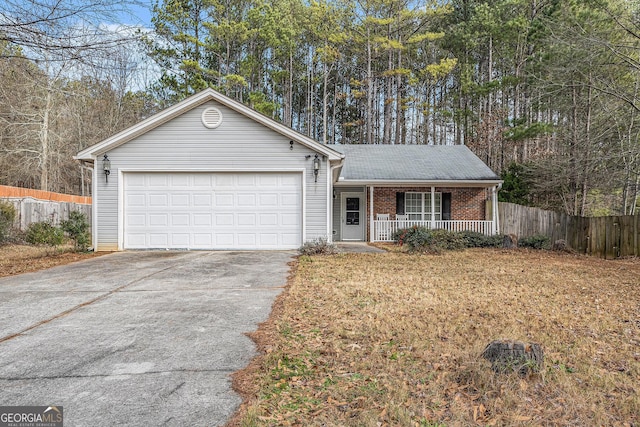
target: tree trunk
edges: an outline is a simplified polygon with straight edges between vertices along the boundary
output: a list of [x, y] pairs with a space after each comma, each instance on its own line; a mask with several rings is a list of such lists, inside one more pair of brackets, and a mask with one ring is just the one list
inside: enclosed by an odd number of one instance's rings
[[41, 149], [40, 157], [41, 155], [40, 167], [41, 171], [40, 176], [40, 189], [47, 192], [49, 188], [48, 178], [49, 174], [49, 159], [50, 137], [49, 130], [50, 132], [50, 111], [52, 107], [52, 90], [49, 83], [47, 90], [40, 135]]

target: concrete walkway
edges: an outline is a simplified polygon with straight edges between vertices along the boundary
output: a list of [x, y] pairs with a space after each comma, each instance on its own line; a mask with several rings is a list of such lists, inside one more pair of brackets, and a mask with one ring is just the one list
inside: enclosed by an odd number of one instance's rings
[[341, 252], [356, 253], [385, 253], [386, 251], [369, 245], [365, 242], [337, 242], [336, 245]]
[[255, 330], [258, 323], [267, 319], [274, 299], [285, 284], [293, 252], [129, 252], [117, 253], [43, 271], [0, 279], [0, 405], [63, 405], [65, 426], [210, 426], [223, 425], [234, 412], [242, 399], [231, 391], [229, 375], [247, 365], [255, 353], [254, 343], [243, 334]]

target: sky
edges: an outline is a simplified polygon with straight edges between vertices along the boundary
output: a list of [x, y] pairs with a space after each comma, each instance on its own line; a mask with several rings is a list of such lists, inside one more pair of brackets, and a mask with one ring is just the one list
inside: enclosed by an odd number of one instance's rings
[[119, 13], [121, 21], [113, 24], [118, 24], [141, 25], [148, 28], [151, 28], [151, 16], [152, 0], [139, 0], [132, 4], [127, 5], [128, 12]]

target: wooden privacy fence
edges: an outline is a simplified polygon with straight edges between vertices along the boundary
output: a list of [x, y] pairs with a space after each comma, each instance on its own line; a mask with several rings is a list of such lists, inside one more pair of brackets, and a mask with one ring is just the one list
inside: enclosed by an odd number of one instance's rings
[[44, 221], [49, 222], [54, 225], [59, 225], [61, 220], [65, 220], [69, 218], [69, 213], [73, 211], [79, 211], [85, 214], [89, 223], [91, 223], [91, 198], [87, 197], [68, 195], [43, 191], [4, 186], [0, 186], [0, 200], [6, 202], [12, 203], [16, 211], [16, 218], [14, 227], [24, 231], [31, 223]]
[[562, 239], [566, 241], [568, 246], [578, 252], [608, 259], [630, 256], [640, 256], [640, 215], [630, 216], [588, 217], [571, 216], [566, 214], [508, 203], [500, 202], [498, 206], [501, 234], [514, 234], [520, 238], [541, 234], [550, 237], [552, 242]]

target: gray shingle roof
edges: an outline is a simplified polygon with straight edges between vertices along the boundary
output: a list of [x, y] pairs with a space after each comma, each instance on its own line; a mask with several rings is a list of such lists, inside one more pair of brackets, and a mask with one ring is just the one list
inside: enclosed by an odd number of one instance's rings
[[366, 181], [371, 180], [408, 181], [422, 180], [432, 181], [500, 180], [500, 178], [481, 160], [464, 145], [447, 146], [417, 145], [333, 145], [330, 147], [346, 155], [341, 175], [341, 180]]

